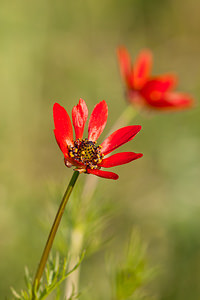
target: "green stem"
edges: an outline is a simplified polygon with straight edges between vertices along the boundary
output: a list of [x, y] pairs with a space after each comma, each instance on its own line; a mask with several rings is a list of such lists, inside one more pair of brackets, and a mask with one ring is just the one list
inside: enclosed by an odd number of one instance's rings
[[[70, 256], [70, 260], [68, 269], [70, 270], [76, 265], [77, 259], [77, 258], [80, 254], [82, 249], [84, 237], [84, 227], [82, 226], [76, 226], [73, 230], [71, 236], [71, 244], [69, 253], [71, 254]], [[73, 294], [71, 293], [78, 294], [79, 286], [79, 281], [80, 269], [80, 265], [67, 279], [65, 290], [65, 295], [66, 299], [70, 299], [70, 296]]]
[[109, 135], [115, 131], [116, 130], [124, 126], [127, 126], [133, 118], [137, 115], [138, 111], [135, 109], [134, 109], [133, 105], [130, 104], [126, 106], [126, 107], [117, 120], [112, 127], [108, 134]]
[[71, 179], [64, 195], [61, 203], [57, 213], [52, 227], [47, 241], [41, 258], [35, 277], [33, 285], [33, 300], [35, 299], [35, 293], [37, 290], [39, 286], [40, 280], [42, 276], [48, 257], [59, 225], [66, 205], [79, 175], [79, 171], [75, 171]]

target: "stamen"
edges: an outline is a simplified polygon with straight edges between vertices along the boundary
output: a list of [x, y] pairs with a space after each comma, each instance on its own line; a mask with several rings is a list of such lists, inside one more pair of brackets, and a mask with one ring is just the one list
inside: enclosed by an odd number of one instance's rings
[[101, 168], [97, 165], [102, 162], [103, 155], [104, 156], [101, 152], [101, 150], [102, 146], [96, 146], [96, 142], [88, 141], [88, 139], [82, 139], [84, 140], [79, 139], [75, 141], [74, 142], [74, 146], [69, 146], [69, 153], [70, 157], [71, 157], [78, 162], [84, 163], [83, 164], [87, 167], [85, 168], [95, 169], [99, 169]]

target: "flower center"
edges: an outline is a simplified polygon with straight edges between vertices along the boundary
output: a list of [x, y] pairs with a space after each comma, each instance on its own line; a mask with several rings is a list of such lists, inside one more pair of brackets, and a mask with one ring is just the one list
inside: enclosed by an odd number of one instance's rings
[[86, 166], [86, 168], [94, 169], [98, 169], [101, 168], [97, 165], [102, 162], [103, 155], [104, 156], [101, 152], [101, 146], [96, 146], [96, 142], [88, 141], [88, 139], [79, 139], [75, 141], [74, 142], [74, 146], [69, 146], [69, 155], [75, 160], [82, 163]]

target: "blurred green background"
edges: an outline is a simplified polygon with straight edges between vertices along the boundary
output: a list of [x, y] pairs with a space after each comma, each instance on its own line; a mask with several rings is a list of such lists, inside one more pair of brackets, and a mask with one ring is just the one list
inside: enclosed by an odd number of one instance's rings
[[[64, 167], [62, 154], [55, 141], [53, 133], [52, 107], [54, 102], [58, 102], [70, 112], [73, 106], [77, 104], [80, 97], [87, 101], [90, 113], [95, 104], [104, 98], [108, 102], [109, 118], [103, 138], [126, 106], [123, 88], [119, 74], [115, 50], [117, 46], [123, 44], [127, 47], [134, 58], [142, 48], [149, 47], [154, 53], [153, 74], [164, 73], [174, 71], [180, 76], [179, 90], [192, 94], [197, 101], [200, 95], [200, 30], [199, 17], [200, 3], [195, 0], [153, 0], [51, 1], [1, 0], [0, 5], [0, 135], [1, 139], [0, 158], [0, 298], [11, 297], [10, 285], [18, 290], [24, 287], [23, 278], [25, 264], [34, 273], [55, 212], [51, 210], [53, 202], [57, 206], [73, 171]], [[117, 217], [110, 224], [109, 229], [115, 237], [114, 252], [120, 247], [134, 225], [139, 228], [143, 240], [148, 246], [147, 254], [150, 265], [160, 267], [159, 276], [152, 281], [149, 288], [157, 300], [177, 300], [200, 299], [200, 195], [199, 190], [200, 168], [200, 111], [198, 105], [193, 110], [178, 113], [142, 115], [136, 117], [132, 123], [142, 125], [143, 129], [132, 142], [122, 148], [126, 150], [145, 153], [143, 158], [131, 164], [115, 168], [120, 177], [118, 182], [101, 179], [99, 183], [99, 193], [103, 191], [121, 209]], [[94, 296], [90, 299], [106, 299], [107, 277], [101, 262], [105, 259], [102, 250], [87, 259], [82, 269], [84, 277], [81, 282], [83, 289], [88, 282]], [[86, 179], [82, 175], [81, 182]], [[44, 216], [47, 220], [45, 225]]]

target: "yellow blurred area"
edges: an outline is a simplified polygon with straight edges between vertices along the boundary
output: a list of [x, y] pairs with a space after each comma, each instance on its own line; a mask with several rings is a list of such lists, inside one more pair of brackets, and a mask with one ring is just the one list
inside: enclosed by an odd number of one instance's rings
[[[115, 168], [120, 177], [118, 182], [100, 179], [98, 192], [109, 196], [121, 209], [117, 218], [111, 224], [115, 239], [114, 252], [121, 244], [134, 225], [139, 227], [144, 241], [149, 245], [148, 256], [151, 265], [161, 267], [161, 275], [153, 281], [150, 287], [158, 300], [177, 300], [200, 299], [199, 279], [200, 275], [200, 196], [199, 189], [200, 167], [200, 112], [198, 104], [200, 93], [200, 33], [199, 16], [200, 4], [195, 0], [153, 0], [149, 1], [145, 0], [59, 1], [9, 1], [1, 0], [0, 7], [0, 87], [1, 92], [0, 111], [0, 136], [1, 140], [0, 155], [0, 298], [11, 297], [10, 286], [14, 286], [18, 290], [24, 287], [23, 278], [25, 264], [34, 273], [52, 222], [51, 201], [57, 206], [73, 171], [64, 166], [62, 154], [56, 143], [53, 132], [52, 108], [55, 101], [59, 103], [70, 113], [73, 106], [77, 104], [80, 97], [86, 101], [90, 113], [96, 103], [104, 99], [108, 102], [109, 115], [107, 126], [100, 140], [108, 133], [112, 125], [126, 107], [123, 88], [117, 64], [116, 47], [125, 44], [134, 59], [141, 48], [150, 48], [154, 55], [153, 74], [175, 72], [179, 77], [178, 90], [192, 94], [197, 103], [196, 108], [184, 112], [159, 114], [140, 114], [131, 123], [142, 125], [143, 129], [133, 141], [124, 146], [122, 150], [140, 152], [144, 154], [143, 158], [132, 163]], [[103, 253], [97, 253], [87, 260], [88, 265], [83, 268], [82, 289], [90, 282], [95, 299], [106, 299], [107, 292], [106, 271], [102, 268]], [[49, 217], [49, 222], [44, 229], [43, 219], [45, 211]], [[85, 181], [84, 174], [80, 180]]]

